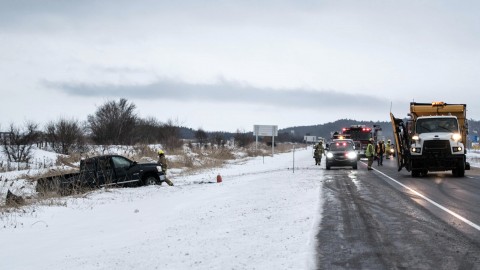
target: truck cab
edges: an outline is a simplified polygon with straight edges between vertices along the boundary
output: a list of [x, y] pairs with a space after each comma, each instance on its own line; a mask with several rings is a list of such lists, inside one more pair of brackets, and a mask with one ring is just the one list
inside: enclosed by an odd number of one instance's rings
[[410, 147], [411, 167], [414, 177], [418, 174], [425, 174], [429, 171], [440, 171], [451, 170], [459, 176], [463, 176], [465, 169], [464, 145], [461, 141], [461, 136], [458, 123], [458, 119], [454, 116], [426, 116], [417, 118], [414, 124], [414, 128]]
[[466, 104], [447, 104], [443, 102], [423, 103], [419, 103], [411, 102], [409, 117], [406, 122], [402, 119], [396, 118], [390, 113], [394, 133], [399, 171], [404, 167], [415, 176], [425, 175], [430, 171], [446, 171], [451, 170], [454, 175], [462, 177], [470, 167], [466, 160], [466, 150], [464, 146], [466, 139], [468, 128], [466, 117]]

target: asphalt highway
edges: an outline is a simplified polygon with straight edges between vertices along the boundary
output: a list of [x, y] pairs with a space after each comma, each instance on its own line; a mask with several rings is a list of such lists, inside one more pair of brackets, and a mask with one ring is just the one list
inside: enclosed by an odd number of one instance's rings
[[383, 166], [378, 166], [375, 160], [372, 172], [366, 169], [366, 160], [359, 161], [357, 171], [347, 167], [326, 170], [322, 161], [322, 173], [324, 203], [321, 223], [317, 236], [317, 269], [480, 269], [480, 169], [476, 168], [466, 171], [465, 177], [455, 177], [449, 172], [430, 173], [426, 176], [413, 178], [405, 169], [398, 171], [396, 160], [389, 159], [383, 161]]

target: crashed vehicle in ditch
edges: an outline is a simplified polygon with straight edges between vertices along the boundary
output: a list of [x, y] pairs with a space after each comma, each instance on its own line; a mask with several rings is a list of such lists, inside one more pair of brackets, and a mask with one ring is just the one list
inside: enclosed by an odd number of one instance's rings
[[80, 160], [80, 167], [78, 172], [70, 173], [54, 176], [44, 177], [37, 180], [36, 191], [40, 193], [50, 192], [52, 191], [61, 194], [68, 194], [87, 189], [98, 188], [110, 186], [124, 186], [129, 187], [147, 185], [160, 184], [166, 179], [161, 167], [156, 163], [139, 163], [119, 155], [102, 155]]

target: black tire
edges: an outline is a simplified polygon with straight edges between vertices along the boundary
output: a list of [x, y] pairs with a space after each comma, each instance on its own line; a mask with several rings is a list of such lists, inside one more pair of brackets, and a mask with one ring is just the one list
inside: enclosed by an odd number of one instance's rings
[[459, 162], [457, 167], [455, 171], [456, 172], [455, 176], [460, 177], [464, 177], [465, 173], [465, 162], [461, 161], [462, 162]]
[[420, 173], [422, 177], [426, 177], [428, 173], [428, 170], [426, 169], [422, 170], [421, 169]]
[[411, 173], [412, 177], [419, 177], [420, 175], [420, 170], [412, 170]]
[[327, 170], [330, 170], [331, 166], [330, 168], [330, 165], [327, 164], [326, 167]]
[[143, 183], [145, 186], [149, 185], [153, 185], [157, 184], [159, 180], [155, 177], [151, 175], [144, 177]]
[[357, 164], [355, 164], [352, 166], [354, 170], [357, 170], [358, 168]]

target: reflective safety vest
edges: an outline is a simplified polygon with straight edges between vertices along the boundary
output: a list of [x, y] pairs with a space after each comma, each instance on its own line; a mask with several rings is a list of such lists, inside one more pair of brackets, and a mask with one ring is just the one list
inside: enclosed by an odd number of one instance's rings
[[374, 148], [372, 144], [370, 142], [367, 146], [365, 153], [366, 157], [370, 157], [374, 155]]

